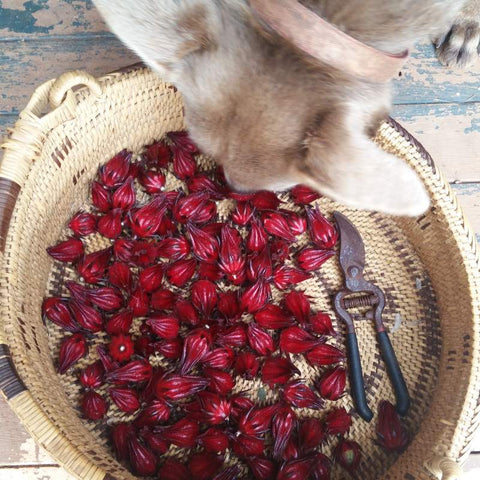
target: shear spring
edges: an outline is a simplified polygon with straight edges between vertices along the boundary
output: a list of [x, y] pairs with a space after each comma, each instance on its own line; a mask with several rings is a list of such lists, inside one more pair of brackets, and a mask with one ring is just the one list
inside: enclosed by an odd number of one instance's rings
[[368, 307], [376, 305], [378, 303], [378, 299], [376, 295], [362, 295], [356, 297], [346, 298], [343, 300], [344, 308], [347, 309], [351, 308]]

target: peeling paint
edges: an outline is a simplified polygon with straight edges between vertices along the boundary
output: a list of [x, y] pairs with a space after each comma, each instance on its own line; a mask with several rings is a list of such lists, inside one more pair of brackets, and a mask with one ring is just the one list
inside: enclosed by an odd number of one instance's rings
[[46, 465], [55, 463], [50, 456], [46, 453], [44, 449], [40, 449], [33, 439], [30, 437], [4, 399], [0, 397], [0, 422], [2, 426], [2, 430], [0, 433], [0, 478], [4, 479], [11, 477], [2, 476], [3, 466], [15, 466], [37, 464]]
[[398, 104], [446, 103], [455, 102], [480, 102], [480, 91], [478, 87], [480, 80], [480, 74], [474, 74], [471, 72], [464, 75], [463, 83], [461, 87], [456, 83], [443, 80], [440, 75], [434, 77], [429, 75], [419, 79], [414, 79], [413, 76], [407, 76], [406, 80], [401, 79], [397, 79], [393, 81], [394, 102]]
[[90, 27], [90, 23], [86, 16], [86, 12], [94, 8], [93, 3], [89, 0], [62, 0], [66, 3], [69, 4], [73, 7], [77, 14], [76, 18], [72, 20], [72, 27], [83, 28], [87, 29]]
[[464, 183], [460, 184], [452, 184], [452, 188], [457, 194], [462, 195], [471, 196], [480, 194], [480, 183]]
[[480, 144], [480, 128], [476, 128], [480, 119], [480, 103], [452, 104], [418, 104], [396, 105], [393, 110], [393, 116], [401, 122], [427, 149], [446, 178], [451, 181], [476, 182], [480, 181], [480, 164], [479, 160]]
[[26, 39], [33, 38], [75, 34], [84, 35], [109, 32], [91, 0], [0, 0], [0, 40]]
[[40, 10], [49, 8], [48, 0], [30, 0], [23, 3], [23, 9], [4, 8], [2, 0], [0, 3], [0, 29], [7, 29], [14, 32], [21, 33], [47, 33], [55, 27], [51, 26], [48, 27], [36, 25], [37, 20], [34, 15], [34, 14]]
[[19, 447], [18, 452], [17, 450], [18, 456], [18, 463], [31, 463], [33, 457], [38, 462], [39, 454], [39, 449], [33, 438], [27, 438]]
[[7, 92], [7, 99], [0, 98], [0, 114], [16, 114], [26, 105], [34, 90], [44, 82], [57, 77], [65, 71], [77, 69], [86, 70], [94, 76], [100, 76], [116, 69], [139, 61], [138, 57], [122, 45], [120, 41], [113, 37], [89, 38], [80, 37], [74, 40], [56, 40], [33, 42], [5, 42], [0, 47], [0, 92]]
[[471, 121], [471, 126], [467, 128], [464, 129], [464, 133], [467, 134], [474, 132], [480, 132], [480, 118], [473, 118]]
[[393, 82], [395, 103], [400, 104], [466, 102], [480, 101], [480, 61], [465, 70], [453, 69], [443, 66], [438, 62], [433, 45], [426, 45], [418, 45], [412, 53], [411, 57], [404, 66], [401, 77], [396, 78]]
[[[467, 123], [474, 123], [480, 120], [480, 103], [463, 103], [459, 104], [455, 103], [442, 104], [428, 103], [423, 103], [421, 104], [412, 104], [394, 105], [393, 111], [393, 115], [398, 117], [403, 120], [412, 120], [419, 117], [430, 117], [434, 122], [435, 119], [454, 116], [455, 117], [464, 117], [472, 121]], [[477, 131], [474, 127], [472, 131]]]

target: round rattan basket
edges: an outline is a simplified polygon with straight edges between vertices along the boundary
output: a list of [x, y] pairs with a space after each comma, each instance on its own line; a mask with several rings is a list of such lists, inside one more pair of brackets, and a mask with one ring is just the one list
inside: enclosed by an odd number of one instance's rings
[[[0, 249], [2, 253], [0, 277], [0, 387], [25, 428], [61, 465], [79, 479], [134, 479], [127, 469], [116, 461], [102, 434], [95, 425], [82, 420], [76, 405], [78, 391], [68, 376], [58, 376], [53, 365], [58, 347], [58, 331], [42, 324], [41, 305], [44, 296], [55, 291], [72, 272], [58, 267], [44, 251], [62, 237], [69, 216], [86, 204], [90, 184], [99, 166], [125, 147], [135, 152], [171, 131], [185, 128], [180, 94], [141, 65], [96, 79], [82, 72], [70, 72], [39, 87], [4, 144], [4, 155], [0, 170]], [[356, 418], [348, 436], [362, 445], [364, 459], [358, 479], [458, 479], [480, 419], [479, 260], [475, 238], [452, 192], [424, 148], [392, 119], [379, 129], [376, 140], [380, 146], [407, 161], [425, 182], [433, 204], [428, 214], [417, 219], [392, 217], [346, 209], [326, 199], [319, 199], [320, 208], [329, 215], [335, 208], [347, 214], [364, 236], [367, 254], [366, 278], [375, 282], [386, 292], [387, 302], [384, 318], [412, 398], [412, 407], [405, 420], [414, 440], [401, 456], [387, 456], [374, 444], [375, 424]], [[369, 404], [394, 397], [369, 322], [359, 322], [358, 334]], [[333, 314], [330, 297], [343, 283], [336, 261], [330, 261], [306, 288], [318, 307]], [[345, 478], [347, 474], [336, 468], [333, 478]], [[349, 394], [341, 401], [351, 409]], [[335, 341], [342, 344], [341, 334]]]

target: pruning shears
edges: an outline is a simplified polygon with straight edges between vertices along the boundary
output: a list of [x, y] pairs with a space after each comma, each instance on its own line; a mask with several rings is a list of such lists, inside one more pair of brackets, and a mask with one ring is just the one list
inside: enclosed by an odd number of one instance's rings
[[368, 423], [372, 418], [373, 414], [367, 403], [362, 369], [359, 350], [354, 323], [354, 316], [348, 312], [348, 308], [373, 307], [364, 317], [374, 320], [381, 355], [386, 365], [387, 372], [393, 387], [396, 399], [396, 410], [401, 415], [405, 415], [409, 409], [410, 401], [407, 387], [394, 351], [382, 320], [382, 314], [385, 304], [385, 297], [383, 291], [377, 286], [364, 279], [363, 274], [365, 263], [365, 250], [363, 241], [358, 231], [350, 221], [338, 211], [334, 215], [340, 235], [340, 253], [339, 257], [340, 265], [345, 277], [345, 287], [334, 296], [334, 307], [336, 312], [346, 325], [347, 329], [346, 339], [352, 397], [358, 414]]

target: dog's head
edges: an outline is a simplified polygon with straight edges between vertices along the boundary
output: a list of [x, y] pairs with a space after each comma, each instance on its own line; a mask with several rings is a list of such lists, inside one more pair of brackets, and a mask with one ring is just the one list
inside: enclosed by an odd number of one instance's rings
[[396, 157], [386, 153], [372, 142], [369, 136], [388, 109], [389, 100], [388, 89], [353, 80], [331, 69], [310, 65], [301, 54], [282, 42], [264, 35], [254, 26], [246, 2], [241, 0], [214, 2], [203, 0], [94, 0], [112, 30], [166, 80], [176, 84], [185, 98], [187, 124], [192, 136], [204, 152], [212, 156], [223, 166], [227, 179], [236, 190], [270, 189], [281, 190], [302, 182], [340, 202], [350, 206], [404, 215], [415, 215], [425, 212], [429, 202], [423, 185], [411, 169]]

